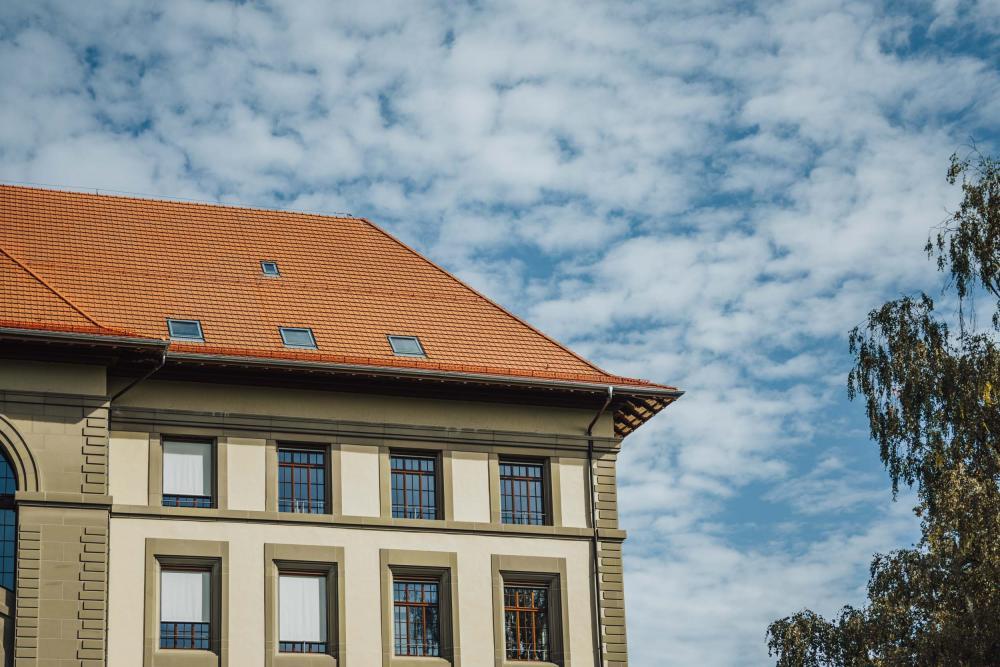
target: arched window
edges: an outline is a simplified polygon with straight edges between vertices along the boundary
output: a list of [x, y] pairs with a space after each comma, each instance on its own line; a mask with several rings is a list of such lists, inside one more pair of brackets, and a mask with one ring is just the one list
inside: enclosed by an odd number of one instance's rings
[[13, 591], [15, 584], [16, 562], [16, 513], [14, 501], [14, 497], [17, 487], [17, 480], [13, 469], [6, 455], [0, 450], [0, 586]]

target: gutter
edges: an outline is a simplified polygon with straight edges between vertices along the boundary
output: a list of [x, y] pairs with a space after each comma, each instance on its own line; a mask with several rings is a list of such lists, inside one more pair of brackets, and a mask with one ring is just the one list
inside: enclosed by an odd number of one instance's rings
[[601, 601], [602, 591], [600, 579], [599, 562], [598, 513], [594, 479], [594, 448], [593, 429], [599, 419], [607, 409], [614, 396], [614, 386], [608, 385], [605, 401], [588, 426], [586, 432], [588, 439], [587, 461], [588, 465], [588, 491], [592, 520], [593, 533], [591, 539], [591, 548], [594, 567], [593, 585], [594, 599], [593, 612], [594, 640], [599, 661], [598, 665], [602, 667], [605, 663], [605, 655], [603, 641], [601, 634]]
[[66, 332], [38, 329], [30, 329], [7, 327], [0, 327], [0, 338], [37, 339], [41, 341], [123, 345], [138, 347], [164, 347], [165, 341], [157, 338], [146, 338], [116, 335], [89, 334], [74, 332]]

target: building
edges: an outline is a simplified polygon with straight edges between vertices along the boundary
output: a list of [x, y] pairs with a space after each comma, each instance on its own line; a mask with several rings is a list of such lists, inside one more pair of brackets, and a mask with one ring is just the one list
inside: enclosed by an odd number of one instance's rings
[[624, 535], [617, 520], [615, 466], [623, 438], [681, 395], [675, 388], [608, 374], [521, 321], [365, 220], [0, 185], [0, 610], [7, 663], [22, 667], [208, 667], [320, 666], [393, 667], [627, 664], [621, 554]]

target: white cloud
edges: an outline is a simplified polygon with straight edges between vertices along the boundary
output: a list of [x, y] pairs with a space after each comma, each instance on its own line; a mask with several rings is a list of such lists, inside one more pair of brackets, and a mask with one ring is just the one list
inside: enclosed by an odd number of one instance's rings
[[[6, 3], [0, 11], [1, 93], [0, 178], [368, 215], [609, 369], [681, 385], [689, 394], [626, 442], [621, 464], [623, 521], [633, 531], [627, 559], [631, 638], [635, 665], [683, 664], [722, 665], [761, 664], [766, 622], [808, 604], [826, 611], [859, 596], [870, 551], [894, 546], [913, 526], [902, 504], [885, 508], [876, 477], [861, 486], [875, 459], [857, 412], [844, 413], [845, 332], [888, 295], [934, 284], [920, 248], [956, 194], [943, 181], [947, 156], [970, 135], [989, 133], [1000, 113], [1000, 80], [992, 54], [1000, 21], [995, 2], [940, 0], [903, 9], [844, 0], [767, 3], [472, 3], [230, 3], [183, 0], [148, 9], [121, 0], [103, 3]], [[837, 458], [819, 450], [833, 437], [866, 455]], [[773, 514], [747, 520], [738, 510], [761, 501]], [[735, 537], [751, 530], [762, 536], [748, 545]]]

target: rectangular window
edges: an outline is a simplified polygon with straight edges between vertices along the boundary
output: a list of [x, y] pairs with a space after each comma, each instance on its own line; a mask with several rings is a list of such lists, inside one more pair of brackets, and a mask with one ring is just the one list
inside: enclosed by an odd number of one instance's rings
[[163, 457], [162, 504], [166, 506], [185, 507], [213, 507], [213, 443], [165, 440], [162, 445]]
[[211, 571], [202, 569], [178, 568], [165, 568], [161, 570], [160, 585], [160, 649], [209, 649], [211, 633]]
[[439, 585], [438, 580], [406, 579], [393, 580], [393, 607], [394, 653], [399, 656], [441, 656], [440, 628]]
[[511, 660], [546, 661], [550, 660], [549, 617], [548, 609], [549, 591], [546, 586], [532, 585], [504, 584], [504, 630], [506, 659]]
[[500, 480], [501, 522], [508, 524], [546, 525], [546, 509], [544, 464], [539, 462], [511, 461], [501, 460], [499, 464]]
[[294, 653], [327, 653], [327, 576], [307, 573], [289, 573], [280, 573], [279, 580], [279, 651]]
[[281, 327], [280, 331], [283, 342], [286, 347], [313, 349], [317, 348], [313, 331], [309, 328], [297, 328]]
[[421, 357], [426, 356], [425, 352], [418, 338], [414, 336], [407, 336], [389, 335], [388, 339], [393, 352], [396, 356], [416, 356]]
[[322, 514], [326, 512], [326, 458], [325, 451], [318, 449], [280, 447], [278, 451], [278, 506], [279, 512]]
[[203, 341], [204, 339], [200, 321], [196, 320], [186, 320], [168, 319], [167, 321], [169, 334], [171, 339], [186, 340]]
[[397, 453], [390, 456], [392, 500], [392, 517], [397, 518], [424, 519], [438, 519], [437, 472], [437, 457]]

